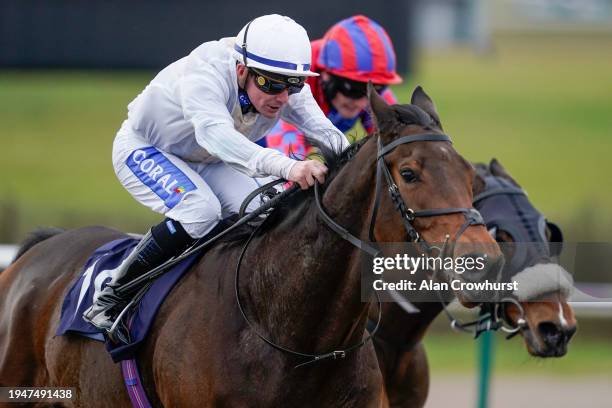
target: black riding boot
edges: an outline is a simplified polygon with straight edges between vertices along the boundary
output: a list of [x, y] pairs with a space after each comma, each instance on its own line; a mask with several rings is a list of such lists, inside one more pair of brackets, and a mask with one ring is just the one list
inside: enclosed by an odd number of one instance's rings
[[145, 235], [132, 252], [119, 267], [112, 281], [106, 286], [95, 300], [91, 307], [86, 310], [83, 315], [84, 319], [100, 329], [108, 331], [112, 326], [117, 316], [129, 302], [136, 291], [140, 289], [142, 285], [134, 288], [127, 293], [119, 293], [116, 289], [128, 283], [172, 258], [179, 255], [195, 241], [183, 228], [177, 221], [166, 219], [161, 223], [155, 226]]

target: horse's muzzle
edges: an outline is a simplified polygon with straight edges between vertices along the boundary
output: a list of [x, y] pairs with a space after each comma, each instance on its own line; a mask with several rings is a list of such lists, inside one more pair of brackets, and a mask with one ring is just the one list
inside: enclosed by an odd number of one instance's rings
[[567, 346], [576, 331], [576, 325], [565, 327], [560, 325], [559, 323], [550, 321], [539, 322], [537, 326], [537, 330], [543, 344], [544, 348], [537, 353], [540, 357], [561, 357], [567, 353]]

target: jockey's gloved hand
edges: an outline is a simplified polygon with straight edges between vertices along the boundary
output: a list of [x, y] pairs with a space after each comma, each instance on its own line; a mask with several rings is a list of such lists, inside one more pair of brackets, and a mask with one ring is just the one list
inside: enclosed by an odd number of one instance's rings
[[315, 179], [322, 185], [325, 181], [325, 177], [328, 171], [327, 167], [321, 162], [314, 160], [304, 160], [296, 163], [291, 169], [289, 173], [288, 179], [299, 184], [302, 189], [305, 190], [314, 185]]

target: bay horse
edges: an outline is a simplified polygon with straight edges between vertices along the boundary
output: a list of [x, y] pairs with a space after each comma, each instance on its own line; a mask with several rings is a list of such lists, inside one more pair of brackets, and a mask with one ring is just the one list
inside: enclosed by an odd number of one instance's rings
[[[409, 314], [397, 303], [384, 303], [382, 317], [377, 337], [373, 340], [381, 368], [390, 407], [416, 408], [424, 406], [428, 395], [429, 385], [429, 371], [426, 353], [422, 340], [429, 326], [445, 307], [442, 303], [430, 302], [414, 302], [419, 313]], [[524, 340], [528, 353], [537, 357], [560, 357], [566, 354], [568, 344], [576, 330], [576, 320], [572, 309], [568, 302], [567, 288], [560, 287], [556, 290], [535, 292], [530, 294], [528, 299], [522, 299], [516, 304], [508, 304], [507, 308], [499, 310], [505, 315], [497, 317], [506, 321], [514, 334], [520, 333]], [[536, 267], [549, 265], [551, 254], [560, 251], [558, 242], [562, 240], [558, 227], [550, 223], [538, 226], [532, 218], [531, 225], [522, 225], [509, 217], [507, 210], [500, 208], [491, 213], [483, 210], [483, 216], [492, 234], [500, 244], [506, 260], [505, 272], [514, 275], [526, 270], [537, 273]], [[488, 166], [484, 164], [475, 164], [474, 195], [476, 199], [495, 196], [499, 201], [493, 205], [506, 204], [516, 210], [537, 213], [520, 186], [497, 160], [493, 159]], [[548, 251], [546, 246], [529, 246], [539, 252], [531, 255], [531, 262], [527, 265], [525, 260], [514, 262], [518, 257], [517, 248], [513, 243], [521, 237], [520, 228], [544, 229], [545, 235], [542, 239], [553, 243]], [[517, 196], [523, 200], [518, 203], [512, 199]], [[476, 208], [482, 211], [480, 203], [475, 201]], [[525, 324], [519, 324], [520, 317], [524, 319]], [[375, 315], [372, 311], [371, 318]]]
[[[373, 343], [363, 341], [370, 303], [361, 301], [360, 259], [365, 255], [355, 245], [356, 240], [364, 244], [370, 228], [378, 241], [405, 241], [416, 232], [422, 240], [434, 242], [466, 225], [466, 211], [472, 208], [473, 167], [457, 153], [440, 129], [432, 101], [419, 86], [413, 93], [413, 105], [388, 105], [369, 85], [369, 97], [379, 133], [340, 153], [320, 146], [330, 170], [325, 186], [298, 193], [273, 211], [246, 248], [237, 240], [226, 240], [211, 247], [179, 282], [162, 305], [147, 339], [136, 354], [144, 387], [154, 407], [378, 407], [388, 405]], [[86, 407], [129, 407], [130, 403], [118, 365], [113, 364], [102, 343], [70, 335], [55, 337], [63, 297], [88, 257], [101, 245], [126, 235], [104, 227], [88, 227], [34, 239], [22, 247], [16, 260], [0, 275], [0, 386], [51, 386], [76, 388], [76, 399], [55, 406]], [[384, 167], [396, 189], [392, 200], [408, 202], [416, 214], [425, 209], [436, 209], [436, 215], [404, 218], [389, 196], [376, 194], [377, 172]], [[483, 225], [467, 225], [460, 242], [494, 242]], [[252, 325], [240, 314], [235, 295], [236, 260], [241, 259], [240, 300]], [[491, 260], [501, 259], [499, 247], [483, 253]], [[258, 337], [262, 334], [284, 351], [275, 348]], [[376, 202], [379, 215], [375, 223], [370, 223]], [[305, 362], [303, 357], [288, 349], [315, 356]], [[353, 234], [339, 233], [343, 226]]]

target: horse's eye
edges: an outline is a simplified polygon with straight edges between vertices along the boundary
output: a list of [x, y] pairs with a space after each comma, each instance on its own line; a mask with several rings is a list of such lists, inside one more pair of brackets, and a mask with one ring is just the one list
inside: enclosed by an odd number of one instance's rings
[[407, 168], [401, 170], [400, 173], [404, 180], [408, 183], [413, 183], [418, 181], [418, 177], [417, 174], [411, 169]]

